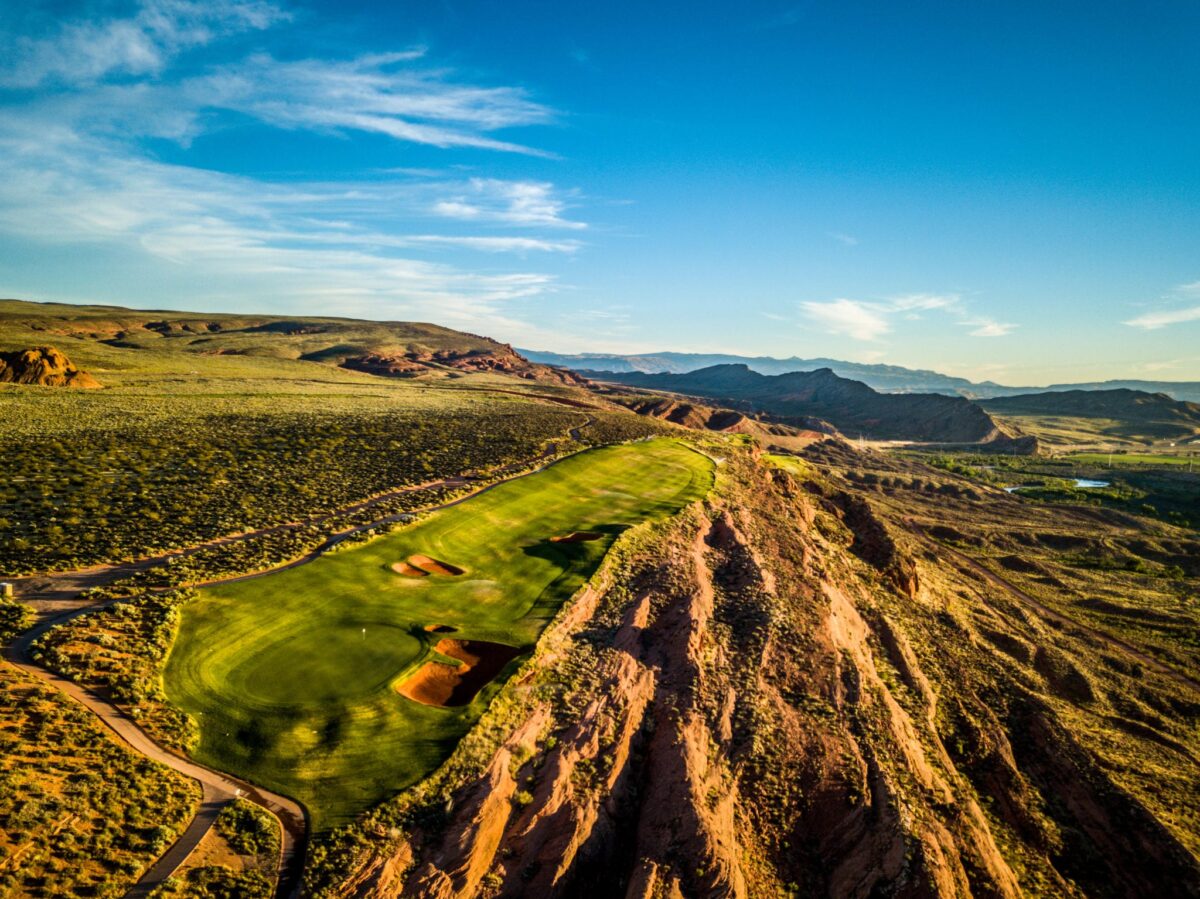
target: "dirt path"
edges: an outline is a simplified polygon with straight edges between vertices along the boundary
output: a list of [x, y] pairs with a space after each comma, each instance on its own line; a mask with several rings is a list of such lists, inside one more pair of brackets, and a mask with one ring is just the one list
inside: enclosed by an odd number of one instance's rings
[[966, 554], [928, 535], [923, 526], [911, 518], [903, 518], [905, 525], [918, 536], [934, 544], [939, 550], [952, 556], [961, 564], [1007, 592], [1049, 620], [1084, 631], [1099, 640], [1120, 649], [1178, 683], [1200, 693], [1200, 682], [1194, 679], [1120, 638], [1049, 608], [1036, 598]]

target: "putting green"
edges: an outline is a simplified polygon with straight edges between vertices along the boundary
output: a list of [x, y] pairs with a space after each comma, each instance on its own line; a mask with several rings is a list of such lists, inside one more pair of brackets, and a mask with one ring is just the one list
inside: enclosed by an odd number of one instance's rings
[[[274, 575], [202, 589], [200, 597], [184, 607], [179, 633], [163, 677], [169, 698], [201, 723], [197, 759], [295, 797], [308, 807], [317, 831], [337, 825], [433, 771], [477, 719], [516, 661], [465, 706], [443, 708], [423, 705], [400, 696], [394, 687], [429, 658], [442, 634], [426, 633], [427, 625], [454, 627], [452, 637], [530, 648], [557, 609], [593, 572], [621, 530], [646, 520], [670, 515], [707, 493], [712, 481], [712, 462], [676, 440], [657, 440], [590, 450], [437, 512], [414, 525], [359, 546]], [[404, 576], [391, 569], [392, 564], [424, 555], [464, 570], [461, 575]], [[596, 531], [599, 540], [552, 542], [551, 537]]]

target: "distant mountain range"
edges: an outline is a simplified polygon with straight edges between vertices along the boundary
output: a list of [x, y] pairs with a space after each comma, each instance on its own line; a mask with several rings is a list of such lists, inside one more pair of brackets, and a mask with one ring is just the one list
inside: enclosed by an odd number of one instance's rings
[[667, 352], [647, 354], [566, 354], [520, 349], [520, 353], [533, 362], [569, 368], [585, 374], [642, 372], [682, 374], [721, 364], [741, 364], [760, 374], [771, 375], [828, 369], [838, 376], [861, 381], [877, 391], [889, 393], [934, 393], [983, 399], [1041, 392], [1124, 389], [1166, 394], [1177, 400], [1200, 402], [1200, 382], [1184, 382], [1125, 380], [1052, 385], [1041, 387], [1011, 387], [988, 381], [976, 382], [927, 370], [917, 370], [891, 365], [855, 363], [825, 358], [805, 359], [800, 358], [750, 357], [728, 354], [707, 354]]
[[950, 443], [1009, 443], [1009, 437], [982, 407], [964, 397], [933, 394], [882, 394], [860, 381], [842, 378], [829, 369], [764, 376], [743, 364], [721, 364], [682, 374], [621, 373], [609, 375], [610, 380], [633, 387], [710, 398], [742, 409], [769, 414], [777, 420], [805, 427], [811, 418], [827, 421], [848, 437], [866, 436], [871, 438]]

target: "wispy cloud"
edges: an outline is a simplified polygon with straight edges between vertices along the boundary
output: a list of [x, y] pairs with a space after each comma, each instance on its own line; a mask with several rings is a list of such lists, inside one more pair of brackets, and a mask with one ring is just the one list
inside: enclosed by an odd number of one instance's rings
[[433, 213], [444, 217], [472, 221], [491, 221], [512, 225], [578, 229], [586, 228], [585, 223], [564, 218], [567, 207], [566, 201], [557, 195], [552, 184], [544, 182], [516, 181], [504, 181], [495, 179], [473, 178], [455, 195], [438, 200], [432, 207]]
[[1146, 313], [1124, 322], [1127, 325], [1148, 330], [1156, 330], [1172, 325], [1200, 320], [1200, 306], [1194, 307], [1155, 311]]
[[[1174, 325], [1200, 320], [1200, 306], [1173, 307], [1148, 312], [1126, 321], [1123, 324], [1147, 330], [1155, 330]], [[1175, 286], [1163, 299], [1176, 304], [1200, 298], [1200, 281]]]
[[403, 239], [411, 245], [437, 245], [466, 248], [488, 252], [543, 252], [574, 253], [583, 245], [577, 240], [563, 240], [559, 241], [525, 237], [422, 235], [415, 235]]
[[834, 240], [846, 246], [850, 247], [857, 246], [859, 241], [856, 237], [842, 232], [827, 232], [828, 236]]
[[50, 33], [39, 37], [18, 35], [11, 38], [6, 64], [0, 67], [0, 86], [27, 89], [44, 85], [77, 85], [91, 83], [109, 75], [144, 75], [160, 73], [180, 51], [204, 45], [231, 33], [264, 29], [289, 17], [276, 5], [258, 0], [143, 0], [133, 16], [97, 21], [60, 22]]
[[898, 296], [890, 299], [885, 305], [891, 310], [901, 312], [918, 312], [959, 308], [962, 298], [956, 294], [936, 294], [918, 293]]
[[554, 117], [550, 109], [531, 100], [520, 88], [467, 85], [450, 82], [443, 71], [416, 66], [423, 61], [426, 51], [420, 48], [405, 51], [364, 56], [343, 61], [313, 59], [285, 62], [262, 53], [185, 84], [181, 92], [198, 107], [228, 109], [249, 115], [275, 127], [333, 133], [352, 131], [382, 134], [399, 140], [441, 147], [473, 147], [546, 156], [542, 151], [486, 136], [488, 132], [504, 128], [546, 123]]
[[[248, 118], [276, 129], [347, 137], [368, 132], [430, 147], [528, 153], [538, 152], [495, 135], [503, 129], [549, 123], [556, 115], [517, 87], [470, 84], [432, 63], [423, 48], [343, 59], [282, 60], [264, 51], [242, 58], [214, 45], [235, 34], [277, 26], [289, 17], [282, 7], [254, 0], [144, 0], [129, 16], [54, 25], [35, 35], [9, 36], [15, 49], [0, 73], [0, 231], [14, 240], [81, 246], [106, 271], [133, 258], [158, 281], [186, 285], [177, 296], [196, 301], [283, 304], [299, 312], [336, 306], [343, 313], [376, 317], [416, 317], [531, 340], [541, 333], [538, 325], [513, 317], [513, 303], [561, 290], [555, 275], [527, 267], [519, 258], [535, 254], [573, 255], [585, 244], [561, 234], [587, 227], [573, 211], [579, 196], [546, 180], [463, 176], [455, 166], [365, 171], [341, 182], [247, 177], [163, 161], [145, 138], [166, 138], [184, 146], [209, 130], [236, 127]], [[181, 54], [201, 46], [221, 64], [197, 70], [192, 56], [184, 77]], [[477, 171], [488, 172], [486, 156], [471, 157]]]
[[854, 339], [868, 341], [877, 340], [890, 330], [890, 324], [885, 316], [876, 305], [845, 298], [841, 298], [828, 302], [802, 302], [801, 307], [806, 315], [832, 334], [848, 336]]
[[981, 337], [1000, 337], [1008, 335], [1016, 328], [1016, 324], [999, 322], [989, 318], [977, 318], [960, 322], [963, 326], [973, 328], [968, 332], [970, 336]]
[[831, 333], [863, 341], [875, 341], [891, 331], [893, 319], [919, 320], [928, 312], [938, 312], [948, 315], [960, 325], [971, 327], [970, 336], [981, 337], [997, 337], [1007, 335], [1016, 325], [998, 322], [990, 318], [970, 316], [961, 297], [957, 294], [913, 293], [900, 295], [877, 301], [866, 301], [842, 298], [826, 302], [807, 301], [799, 304], [803, 313]]

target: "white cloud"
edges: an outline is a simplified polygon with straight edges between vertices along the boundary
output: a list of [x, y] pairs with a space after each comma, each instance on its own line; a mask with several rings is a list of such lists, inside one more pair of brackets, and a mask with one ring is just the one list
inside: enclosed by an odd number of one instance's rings
[[[513, 315], [522, 302], [562, 290], [557, 277], [519, 260], [530, 254], [575, 254], [585, 243], [563, 234], [587, 228], [572, 211], [577, 195], [544, 179], [488, 177], [486, 163], [471, 160], [480, 176], [467, 179], [455, 165], [369, 170], [342, 182], [272, 181], [163, 162], [140, 143], [146, 138], [168, 139], [185, 148], [200, 135], [251, 118], [275, 129], [350, 137], [367, 132], [431, 146], [546, 155], [495, 136], [500, 129], [549, 123], [556, 114], [516, 87], [467, 84], [431, 64], [423, 48], [340, 60], [281, 60], [267, 51], [179, 77], [180, 54], [247, 30], [264, 29], [287, 17], [279, 8], [261, 0], [143, 0], [129, 16], [54, 26], [31, 37], [8, 36], [11, 50], [0, 70], [0, 236], [37, 252], [38, 243], [81, 247], [79, 267], [66, 280], [95, 278], [97, 296], [77, 298], [126, 302], [125, 285], [152, 284], [155, 303], [174, 302], [220, 309], [265, 306], [297, 311], [429, 320], [548, 345], [571, 336]], [[470, 221], [470, 233], [458, 233], [445, 219]], [[216, 58], [223, 48], [211, 47], [203, 58]]]
[[960, 325], [973, 328], [968, 334], [978, 337], [999, 337], [1010, 333], [1017, 325], [998, 322], [990, 318], [968, 316], [959, 294], [914, 293], [894, 296], [882, 301], [866, 301], [842, 298], [828, 302], [802, 302], [800, 306], [805, 315], [820, 324], [830, 333], [847, 336], [864, 341], [875, 341], [892, 329], [892, 319], [898, 316], [907, 320], [920, 320], [925, 313], [936, 311], [948, 315]]
[[524, 237], [464, 236], [434, 235], [416, 235], [402, 239], [412, 245], [439, 245], [466, 248], [489, 252], [547, 252], [574, 253], [581, 247], [580, 242], [574, 240], [556, 241]]
[[40, 38], [21, 36], [9, 40], [8, 64], [0, 69], [0, 87], [31, 88], [45, 84], [74, 85], [90, 83], [110, 75], [146, 75], [161, 72], [175, 55], [186, 49], [205, 45], [222, 36], [248, 30], [260, 30], [289, 17], [275, 5], [259, 0], [142, 0], [135, 15], [121, 19], [61, 23], [54, 33]]
[[473, 178], [465, 185], [457, 195], [439, 200], [430, 209], [439, 216], [467, 220], [487, 220], [511, 225], [582, 229], [586, 227], [584, 223], [564, 218], [567, 207], [566, 201], [557, 195], [552, 184], [546, 182], [510, 181], [487, 178]]
[[958, 308], [961, 298], [955, 294], [929, 294], [919, 293], [899, 296], [891, 298], [888, 305], [894, 310], [904, 312], [913, 312]]
[[[1162, 309], [1145, 313], [1123, 323], [1127, 325], [1148, 330], [1155, 330], [1174, 325], [1200, 320], [1200, 306], [1186, 306], [1182, 308]], [[1200, 297], [1200, 281], [1177, 285], [1165, 295], [1164, 299], [1177, 303], [1181, 301], [1186, 302]]]
[[970, 336], [981, 337], [1004, 337], [1016, 328], [1016, 324], [998, 322], [994, 320], [985, 318], [978, 318], [961, 322], [962, 325], [974, 329], [968, 332]]
[[1127, 325], [1148, 330], [1155, 330], [1172, 325], [1200, 320], [1200, 306], [1194, 307], [1145, 313], [1123, 323]]
[[856, 237], [842, 232], [827, 232], [829, 237], [841, 243], [846, 246], [857, 246], [859, 241]]
[[[210, 304], [280, 303], [297, 312], [323, 312], [335, 305], [340, 314], [439, 321], [454, 326], [552, 344], [552, 337], [504, 310], [512, 302], [557, 291], [557, 278], [537, 270], [481, 271], [410, 257], [414, 252], [444, 248], [493, 253], [574, 253], [581, 245], [577, 240], [549, 239], [534, 234], [470, 235], [403, 232], [396, 219], [427, 216], [428, 193], [454, 189], [455, 185], [407, 178], [348, 183], [275, 183], [157, 161], [108, 138], [80, 134], [68, 126], [0, 119], [0, 233], [25, 241], [96, 247], [128, 259], [131, 252], [145, 260], [137, 268], [183, 288], [174, 295], [195, 302], [200, 288]], [[545, 183], [542, 194], [552, 196], [553, 186]]]
[[805, 314], [831, 333], [850, 337], [854, 339], [868, 341], [876, 340], [891, 329], [889, 322], [876, 305], [849, 299], [840, 298], [829, 302], [801, 302], [801, 307]]
[[546, 123], [554, 117], [550, 109], [529, 99], [521, 88], [487, 87], [449, 82], [442, 71], [417, 66], [426, 51], [418, 49], [365, 56], [346, 61], [315, 60], [281, 61], [262, 53], [185, 84], [181, 92], [197, 107], [225, 109], [244, 113], [278, 128], [333, 133], [352, 131], [382, 134], [399, 140], [441, 147], [469, 147], [541, 155], [541, 151], [486, 136], [487, 132], [509, 127]]

